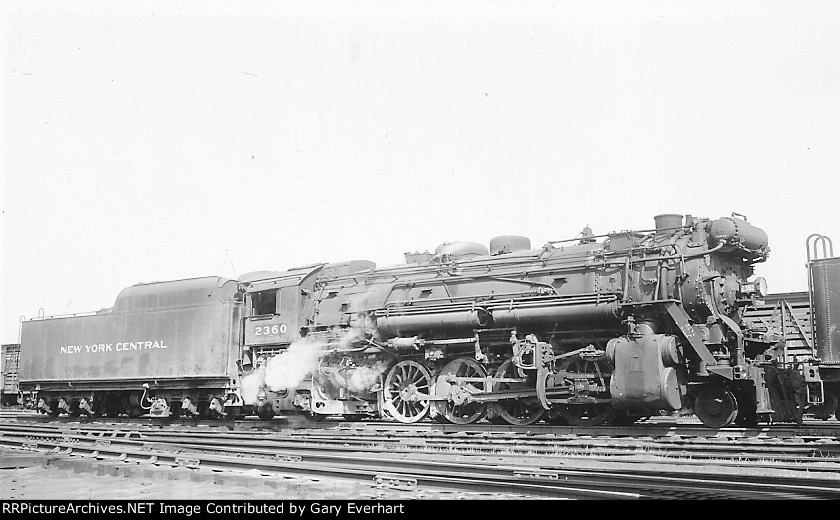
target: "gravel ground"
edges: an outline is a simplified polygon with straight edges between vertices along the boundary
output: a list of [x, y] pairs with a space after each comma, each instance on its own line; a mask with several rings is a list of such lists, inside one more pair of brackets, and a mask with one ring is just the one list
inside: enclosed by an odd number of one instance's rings
[[0, 448], [0, 478], [0, 500], [55, 499], [173, 500], [184, 499], [218, 500], [222, 499], [281, 500], [329, 500], [497, 499], [504, 500], [528, 498], [520, 495], [491, 493], [464, 493], [416, 490], [406, 491], [379, 488], [370, 484], [335, 479], [264, 476], [255, 470], [247, 471], [214, 472], [209, 470], [164, 467], [142, 464], [92, 460], [60, 455], [47, 455]]

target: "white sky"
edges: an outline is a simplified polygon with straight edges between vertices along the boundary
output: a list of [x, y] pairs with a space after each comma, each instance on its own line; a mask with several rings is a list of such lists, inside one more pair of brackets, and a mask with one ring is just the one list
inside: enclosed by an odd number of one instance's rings
[[125, 2], [7, 2], [0, 21], [2, 80], [2, 277], [0, 281], [0, 342], [17, 342], [20, 315], [77, 313], [111, 306], [121, 288], [140, 282], [283, 268], [319, 261], [370, 259], [382, 266], [401, 262], [405, 251], [432, 249], [442, 241], [467, 240], [485, 243], [498, 234], [526, 234], [534, 246], [575, 235], [587, 224], [596, 232], [652, 228], [654, 214], [679, 213], [715, 218], [739, 211], [770, 235], [771, 259], [757, 268], [774, 292], [805, 289], [805, 237], [817, 231], [840, 241], [840, 6], [838, 2], [448, 2]]

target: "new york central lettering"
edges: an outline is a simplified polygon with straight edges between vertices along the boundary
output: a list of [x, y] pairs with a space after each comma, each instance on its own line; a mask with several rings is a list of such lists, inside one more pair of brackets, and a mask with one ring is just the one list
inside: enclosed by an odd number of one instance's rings
[[140, 341], [124, 341], [115, 343], [104, 343], [90, 344], [70, 345], [60, 346], [60, 353], [65, 354], [94, 353], [115, 352], [126, 352], [139, 350], [156, 349], [165, 349], [169, 348], [163, 340], [142, 340]]

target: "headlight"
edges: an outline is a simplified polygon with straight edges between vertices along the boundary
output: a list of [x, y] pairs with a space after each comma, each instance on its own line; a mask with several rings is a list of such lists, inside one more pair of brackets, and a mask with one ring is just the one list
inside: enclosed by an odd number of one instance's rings
[[753, 281], [755, 288], [755, 293], [758, 297], [763, 298], [767, 296], [768, 294], [767, 281], [762, 277], [758, 277]]

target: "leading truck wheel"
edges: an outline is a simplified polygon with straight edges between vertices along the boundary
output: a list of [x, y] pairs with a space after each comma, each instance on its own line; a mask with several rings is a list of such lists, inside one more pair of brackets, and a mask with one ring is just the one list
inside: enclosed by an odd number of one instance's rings
[[429, 370], [417, 361], [404, 360], [395, 364], [387, 374], [383, 387], [384, 409], [397, 420], [404, 423], [415, 423], [426, 417], [430, 408], [430, 401], [421, 399], [423, 395], [430, 395], [431, 383], [431, 376]]
[[708, 386], [702, 390], [697, 396], [695, 400], [695, 414], [705, 426], [713, 428], [721, 428], [732, 424], [738, 414], [738, 409], [737, 402], [733, 394], [726, 389], [720, 386]]
[[[501, 400], [492, 404], [495, 415], [500, 421], [492, 421], [497, 424], [504, 423], [515, 425], [529, 425], [537, 422], [545, 416], [546, 412], [536, 397], [526, 397]], [[518, 368], [511, 360], [506, 360], [498, 369], [494, 377], [498, 379], [505, 378], [521, 378]], [[534, 389], [534, 385], [526, 382], [518, 383], [511, 383], [503, 382], [493, 384], [493, 391]]]

